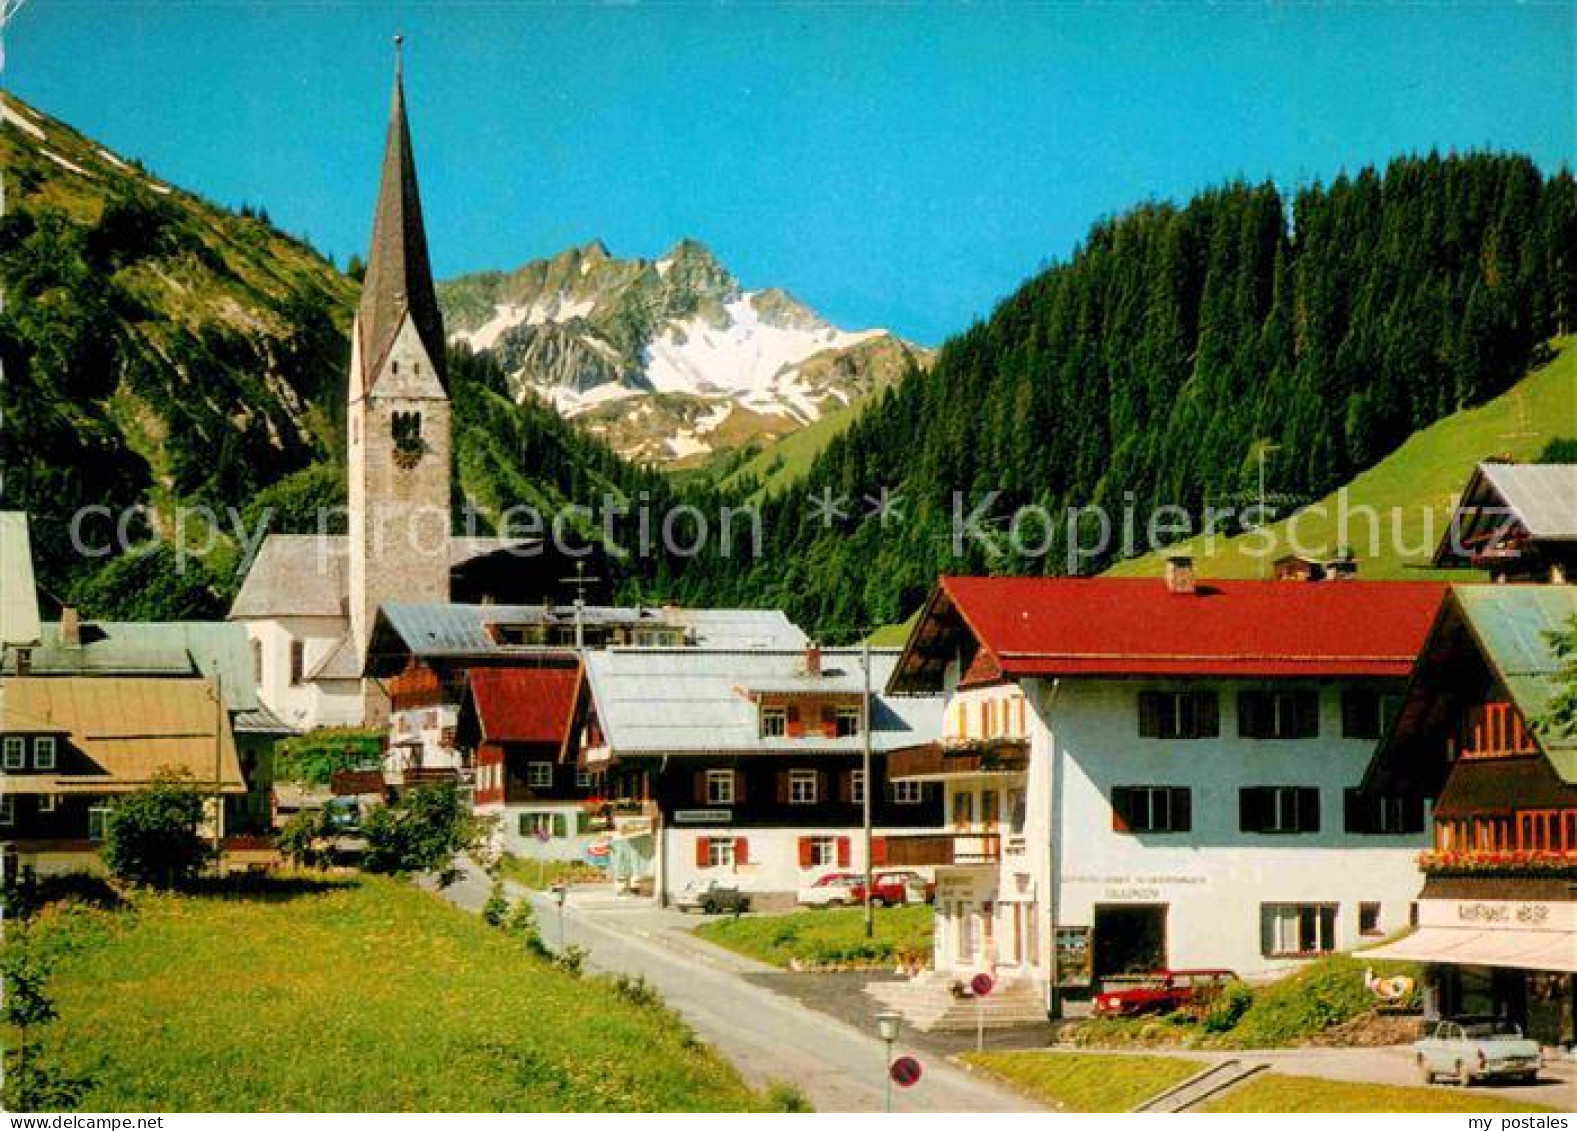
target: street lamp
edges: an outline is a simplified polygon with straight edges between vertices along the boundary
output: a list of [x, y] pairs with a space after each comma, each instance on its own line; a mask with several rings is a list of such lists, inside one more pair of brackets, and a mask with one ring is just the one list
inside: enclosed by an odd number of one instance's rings
[[566, 948], [564, 910], [567, 896], [567, 884], [561, 880], [551, 885], [551, 891], [558, 910], [558, 921], [559, 949], [561, 954]]
[[893, 1047], [900, 1034], [902, 1014], [892, 1010], [884, 1010], [878, 1014], [876, 1019], [879, 1035], [886, 1046], [884, 1073], [884, 1106], [887, 1113], [892, 1113], [892, 1077]]

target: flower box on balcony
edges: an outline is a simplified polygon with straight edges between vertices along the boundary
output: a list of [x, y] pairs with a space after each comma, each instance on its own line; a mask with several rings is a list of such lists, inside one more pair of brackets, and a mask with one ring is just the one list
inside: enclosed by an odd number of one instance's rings
[[1420, 870], [1429, 875], [1448, 876], [1497, 875], [1563, 878], [1577, 878], [1577, 855], [1553, 851], [1473, 851], [1455, 850], [1424, 852], [1418, 859]]

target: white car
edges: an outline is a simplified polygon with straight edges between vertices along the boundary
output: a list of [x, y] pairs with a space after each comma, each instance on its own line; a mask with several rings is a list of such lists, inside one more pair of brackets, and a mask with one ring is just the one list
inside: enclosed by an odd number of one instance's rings
[[854, 890], [863, 883], [863, 877], [855, 873], [833, 872], [822, 876], [809, 886], [801, 887], [796, 894], [797, 904], [809, 907], [836, 907], [855, 904]]

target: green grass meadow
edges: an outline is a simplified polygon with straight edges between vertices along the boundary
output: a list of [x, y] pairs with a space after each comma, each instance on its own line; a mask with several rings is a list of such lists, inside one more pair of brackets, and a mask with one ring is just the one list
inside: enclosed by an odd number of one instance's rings
[[1524, 1103], [1465, 1090], [1371, 1084], [1267, 1073], [1251, 1079], [1198, 1109], [1207, 1112], [1238, 1113], [1338, 1113], [1351, 1112], [1418, 1113], [1510, 1113], [1555, 1110], [1535, 1103]]
[[762, 1104], [715, 1051], [699, 1043], [666, 1007], [622, 998], [605, 979], [574, 977], [526, 953], [520, 941], [408, 884], [370, 877], [291, 894], [232, 896], [139, 896], [129, 912], [41, 914], [34, 931], [61, 958], [49, 983], [61, 1017], [47, 1029], [47, 1047], [62, 1069], [94, 1080], [79, 1109], [90, 1111], [512, 1111], [749, 1110]]
[[787, 968], [794, 961], [804, 965], [884, 966], [909, 955], [928, 960], [931, 952], [933, 909], [924, 903], [875, 909], [874, 938], [864, 937], [864, 908], [812, 909], [776, 915], [759, 915], [711, 920], [695, 928], [696, 936], [763, 962]]
[[1126, 1112], [1204, 1069], [1204, 1062], [1177, 1057], [1032, 1050], [966, 1053], [958, 1059], [1050, 1108], [1078, 1112]]

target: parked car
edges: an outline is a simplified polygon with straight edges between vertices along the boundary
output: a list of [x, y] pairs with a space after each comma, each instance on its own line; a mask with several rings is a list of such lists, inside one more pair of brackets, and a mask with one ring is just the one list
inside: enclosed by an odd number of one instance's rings
[[1224, 969], [1158, 970], [1120, 988], [1105, 989], [1094, 998], [1094, 1012], [1101, 1016], [1130, 1016], [1167, 1013], [1182, 1007], [1206, 1000], [1238, 977], [1233, 971]]
[[863, 899], [852, 894], [856, 886], [863, 888], [862, 877], [851, 872], [833, 872], [822, 876], [808, 886], [799, 888], [796, 894], [797, 904], [809, 907], [834, 907], [851, 905]]
[[[934, 898], [935, 886], [918, 872], [910, 871], [884, 871], [873, 874], [873, 889], [872, 902], [878, 906], [901, 905], [910, 902], [929, 902]], [[852, 891], [854, 903], [863, 904], [865, 897], [864, 877], [859, 877]]]
[[1432, 1031], [1414, 1044], [1417, 1067], [1425, 1082], [1432, 1082], [1438, 1077], [1448, 1077], [1464, 1087], [1476, 1080], [1507, 1078], [1530, 1082], [1537, 1080], [1542, 1061], [1539, 1043], [1525, 1037], [1516, 1023], [1490, 1016], [1466, 1015], [1441, 1020], [1435, 1024]]
[[750, 906], [750, 896], [734, 885], [727, 885], [716, 879], [712, 879], [700, 884], [690, 883], [674, 899], [674, 907], [683, 912], [697, 910], [705, 914], [713, 914], [721, 912], [742, 913], [748, 911]]

